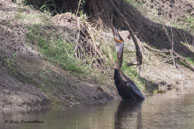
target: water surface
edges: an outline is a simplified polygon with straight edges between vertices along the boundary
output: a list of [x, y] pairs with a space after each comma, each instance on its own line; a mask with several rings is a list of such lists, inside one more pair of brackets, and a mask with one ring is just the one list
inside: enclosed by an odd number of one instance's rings
[[[176, 95], [171, 93], [153, 96], [154, 97], [149, 97], [143, 102], [138, 102], [140, 103], [125, 101], [113, 102], [109, 104], [97, 106], [83, 107], [70, 108], [65, 110], [52, 110], [43, 112], [21, 113], [0, 113], [0, 129], [194, 129], [194, 92], [188, 92], [190, 93]], [[21, 121], [21, 120], [30, 121], [41, 121], [45, 123], [22, 123], [18, 124], [10, 123], [5, 123], [6, 120]]]

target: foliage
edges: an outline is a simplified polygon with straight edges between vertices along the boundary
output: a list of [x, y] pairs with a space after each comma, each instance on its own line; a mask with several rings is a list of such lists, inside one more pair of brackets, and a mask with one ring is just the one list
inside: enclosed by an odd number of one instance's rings
[[28, 75], [23, 71], [22, 70], [17, 64], [16, 59], [15, 61], [14, 57], [9, 57], [11, 58], [7, 58], [3, 60], [3, 63], [4, 65], [7, 69], [9, 73], [10, 74], [17, 78], [21, 81], [27, 83], [32, 83], [32, 79], [31, 76]]
[[194, 17], [190, 16], [186, 16], [183, 21], [185, 28], [186, 28], [192, 31], [194, 30]]
[[137, 8], [140, 8], [138, 7], [142, 6], [142, 2], [141, 2], [134, 0], [125, 0], [126, 2], [132, 5]]
[[56, 4], [55, 3], [53, 0], [49, 0], [45, 2], [40, 8], [41, 11], [46, 13], [49, 14], [53, 15], [58, 13]]
[[146, 84], [144, 79], [140, 77], [136, 70], [131, 67], [128, 67], [126, 63], [127, 62], [125, 62], [122, 68], [122, 71], [132, 80], [136, 83], [136, 84], [141, 90], [145, 90], [145, 84]]
[[188, 62], [193, 65], [194, 65], [194, 56], [193, 58], [189, 57], [187, 57]]
[[33, 21], [34, 23], [35, 25], [35, 23], [38, 24], [46, 25], [50, 25], [51, 23], [49, 19], [50, 18], [49, 16], [44, 14], [38, 13], [35, 12], [35, 13], [30, 14], [26, 12], [21, 12], [17, 11], [19, 12], [15, 12], [14, 16], [16, 20], [17, 20], [24, 24], [29, 24], [29, 22]]
[[66, 70], [78, 73], [84, 73], [84, 69], [74, 57], [73, 48], [74, 48], [73, 44], [67, 42], [63, 40], [60, 36], [61, 35], [54, 34], [52, 37], [55, 39], [49, 39], [50, 37], [45, 35], [44, 29], [41, 26], [35, 25], [28, 29], [28, 33], [26, 34], [27, 42], [28, 42], [36, 46], [38, 46], [39, 51], [44, 55], [46, 56], [49, 61], [55, 64], [59, 65], [65, 70]]

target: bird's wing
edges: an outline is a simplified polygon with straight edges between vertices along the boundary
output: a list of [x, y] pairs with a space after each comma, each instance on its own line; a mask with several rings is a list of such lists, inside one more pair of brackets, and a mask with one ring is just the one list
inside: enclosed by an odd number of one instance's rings
[[130, 82], [127, 82], [127, 86], [130, 87], [130, 88], [134, 94], [134, 96], [135, 96], [140, 99], [145, 99], [145, 97], [144, 96], [135, 84]]

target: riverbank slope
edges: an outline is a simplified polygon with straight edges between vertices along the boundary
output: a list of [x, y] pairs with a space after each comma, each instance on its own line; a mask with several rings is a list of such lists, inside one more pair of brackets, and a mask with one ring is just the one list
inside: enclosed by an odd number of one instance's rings
[[[120, 99], [113, 81], [113, 70], [114, 60], [116, 56], [114, 48], [114, 43], [110, 29], [97, 23], [103, 22], [106, 26], [106, 21], [102, 20], [95, 20], [91, 23], [86, 15], [75, 16], [74, 14], [68, 12], [51, 16], [46, 12], [41, 12], [30, 7], [14, 3], [8, 0], [0, 0], [0, 62], [0, 92], [2, 97], [0, 99], [0, 109], [7, 110], [31, 110], [40, 109], [41, 107], [56, 106], [62, 105], [67, 106], [83, 105], [105, 103], [114, 99]], [[130, 23], [137, 35], [138, 41], [141, 45], [141, 50], [143, 54], [143, 64], [140, 69], [136, 66], [127, 66], [128, 62], [135, 61], [135, 51], [133, 43], [131, 39], [127, 39], [128, 32], [121, 29], [120, 32], [125, 41], [124, 61], [123, 70], [139, 87], [146, 95], [162, 92], [173, 89], [180, 91], [190, 87], [194, 84], [193, 63], [193, 39], [192, 30], [188, 32], [181, 28], [172, 27], [177, 45], [176, 51], [180, 56], [177, 60], [178, 69], [174, 67], [169, 52], [162, 52], [169, 49], [169, 42], [162, 24], [152, 22], [140, 14], [132, 5], [129, 5], [129, 12], [127, 17], [131, 19]], [[167, 30], [172, 28], [164, 24]], [[118, 21], [117, 25], [121, 25]]]

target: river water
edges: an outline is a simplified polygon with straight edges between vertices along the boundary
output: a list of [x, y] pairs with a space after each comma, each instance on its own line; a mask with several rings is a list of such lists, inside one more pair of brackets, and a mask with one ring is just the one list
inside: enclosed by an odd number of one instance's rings
[[[135, 102], [124, 101], [112, 102], [108, 104], [102, 105], [91, 106], [83, 107], [69, 108], [65, 110], [52, 110], [43, 112], [21, 113], [0, 113], [0, 129], [194, 129], [194, 91], [183, 94], [171, 93], [156, 95], [152, 97], [147, 97], [145, 101], [137, 103]], [[22, 119], [25, 122], [34, 121], [45, 122], [43, 123], [21, 123]], [[15, 122], [20, 122], [18, 123], [12, 123]]]

